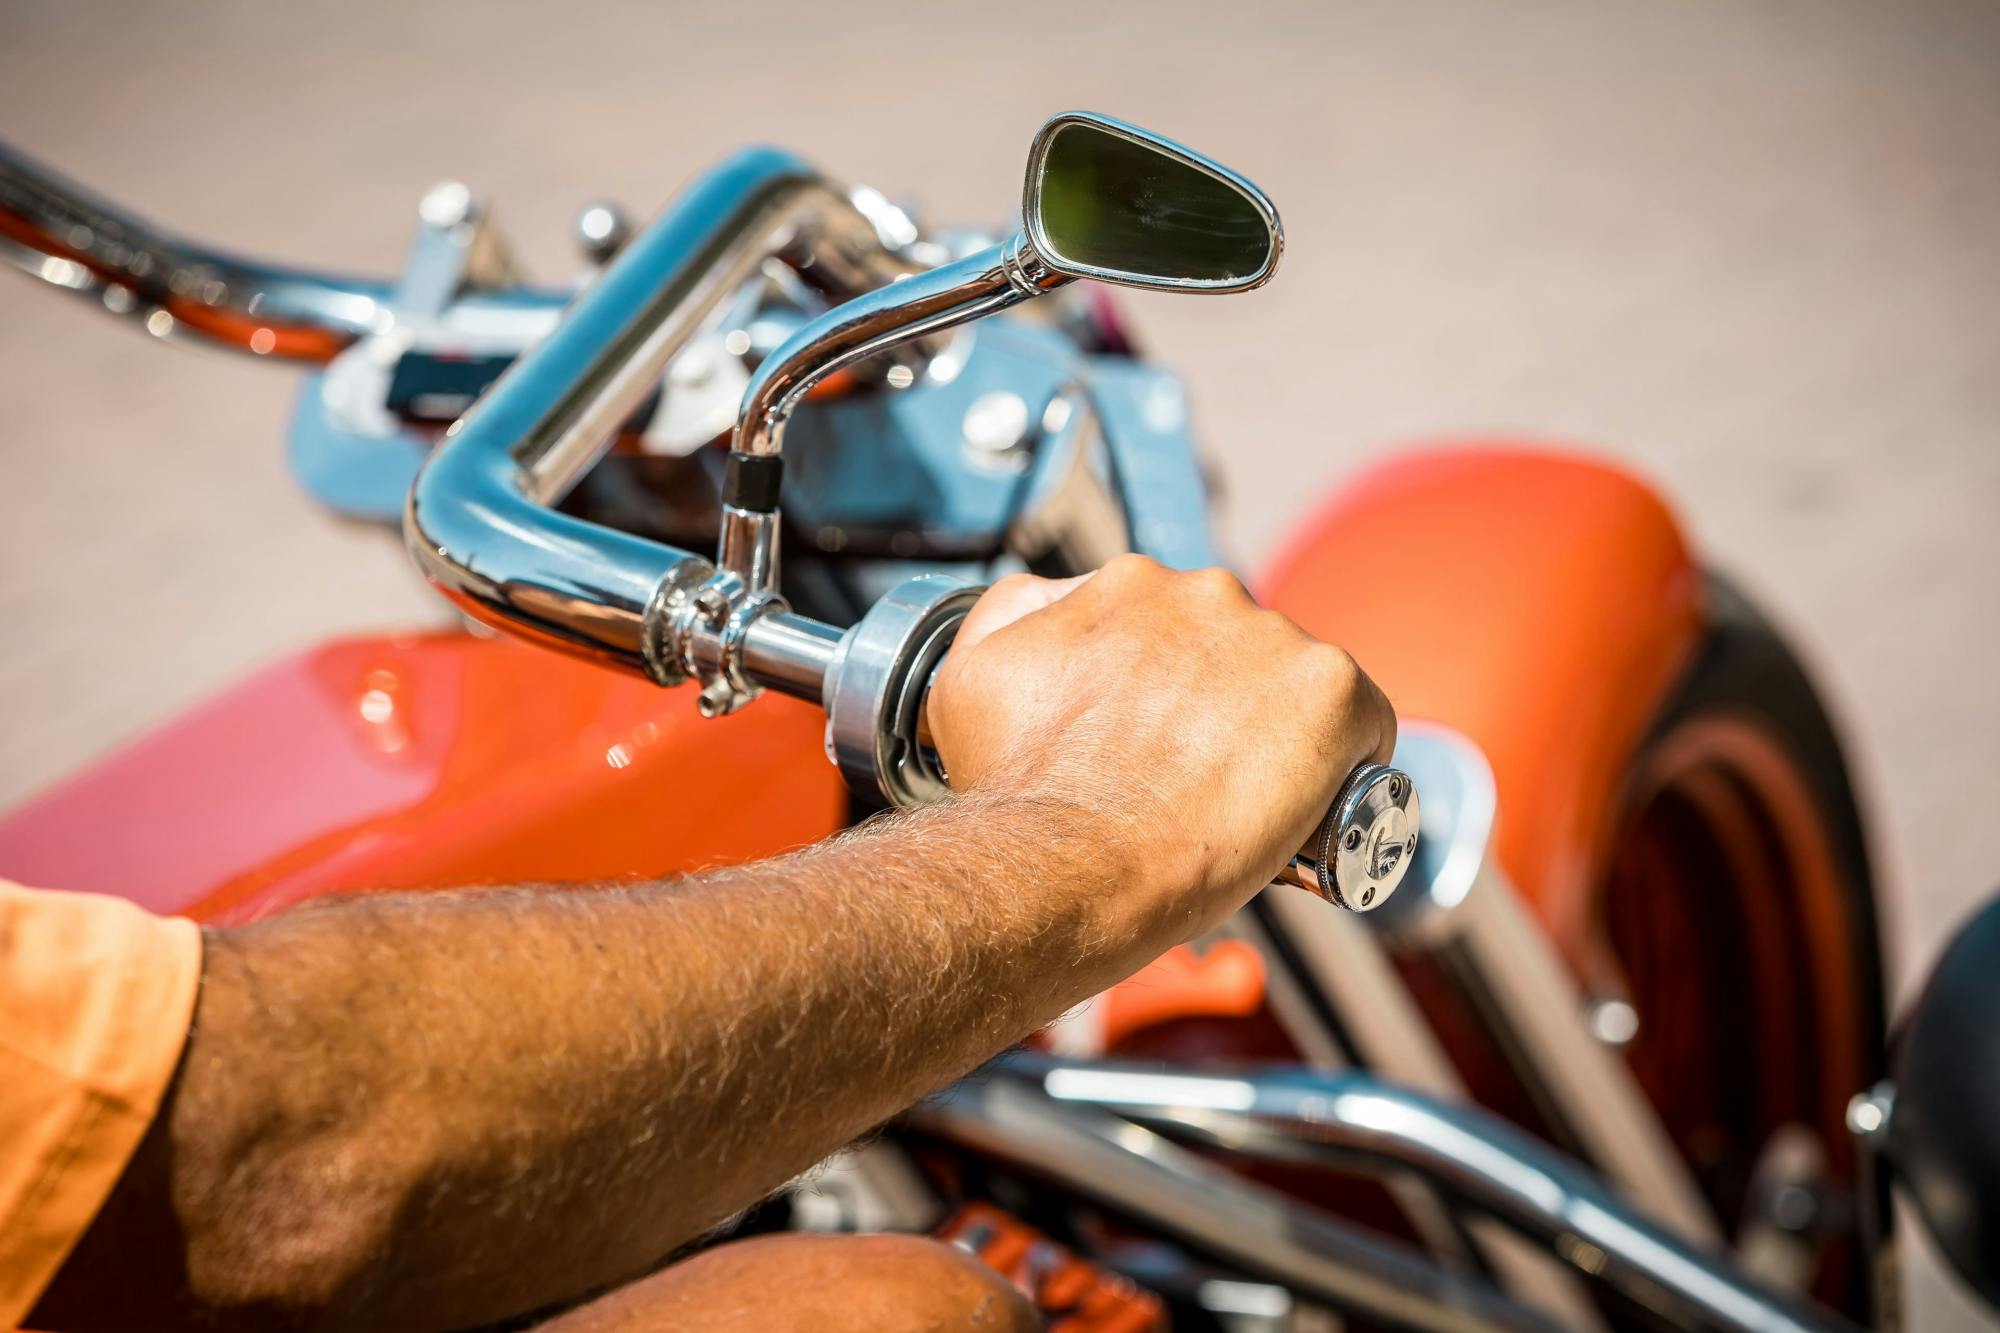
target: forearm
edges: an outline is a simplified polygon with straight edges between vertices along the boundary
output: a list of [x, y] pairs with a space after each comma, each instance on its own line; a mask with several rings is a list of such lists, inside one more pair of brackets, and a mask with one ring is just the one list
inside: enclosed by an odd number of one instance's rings
[[370, 1324], [467, 1323], [529, 1309], [634, 1273], [902, 1107], [1019, 1038], [1144, 959], [1144, 940], [1107, 940], [1106, 881], [1085, 829], [1060, 810], [970, 798], [788, 857], [666, 885], [556, 893], [522, 890], [351, 898], [214, 936], [197, 1028], [168, 1114], [165, 1186], [186, 1238], [188, 1292], [198, 1304]]

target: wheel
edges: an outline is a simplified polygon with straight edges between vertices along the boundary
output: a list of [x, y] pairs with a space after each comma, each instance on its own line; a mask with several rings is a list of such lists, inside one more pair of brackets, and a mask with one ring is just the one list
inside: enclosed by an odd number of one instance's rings
[[1707, 634], [1695, 661], [1634, 757], [1596, 901], [1596, 954], [1584, 967], [1586, 990], [1625, 998], [1639, 1021], [1625, 1049], [1631, 1068], [1726, 1226], [1738, 1237], [1780, 1238], [1798, 1276], [1822, 1299], [1859, 1312], [1866, 1294], [1851, 1240], [1854, 1159], [1843, 1118], [1849, 1096], [1872, 1085], [1883, 1066], [1884, 1003], [1881, 941], [1865, 832], [1838, 736], [1812, 684], [1782, 638], [1734, 586], [1711, 577]]

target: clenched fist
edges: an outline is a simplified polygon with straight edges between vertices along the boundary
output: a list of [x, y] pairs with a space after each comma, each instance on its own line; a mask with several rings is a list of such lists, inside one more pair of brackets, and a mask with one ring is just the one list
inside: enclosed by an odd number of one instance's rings
[[1086, 831], [1079, 844], [1096, 848], [1107, 877], [1097, 910], [1109, 940], [1142, 961], [1215, 925], [1276, 875], [1309, 836], [1355, 765], [1390, 758], [1397, 724], [1386, 698], [1345, 651], [1311, 638], [1285, 615], [1258, 607], [1236, 578], [1224, 571], [1177, 572], [1129, 554], [1082, 578], [1054, 581], [1019, 575], [1000, 580], [975, 604], [943, 665], [927, 706], [931, 732], [955, 790], [1037, 801]]

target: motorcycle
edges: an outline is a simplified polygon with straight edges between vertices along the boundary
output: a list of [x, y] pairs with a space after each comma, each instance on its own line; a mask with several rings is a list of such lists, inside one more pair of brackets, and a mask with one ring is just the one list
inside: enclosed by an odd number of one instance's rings
[[[1896, 1318], [1888, 1182], [1900, 1173], [1928, 1227], [1990, 1296], [1994, 1227], [1963, 1183], [1999, 1181], [1950, 1070], [1991, 995], [1996, 927], [1970, 931], [1921, 1003], [1889, 1080], [1880, 937], [1864, 827], [1835, 728], [1783, 638], [1699, 554], [1646, 483], [1594, 460], [1497, 440], [1396, 457], [1329, 495], [1252, 585], [1262, 601], [1357, 655], [1406, 718], [1393, 765], [1358, 770], [1284, 876], [1209, 939], [1177, 951], [730, 1226], [944, 1233], [1027, 1286], [1057, 1329], [1407, 1327], [1828, 1329]], [[1254, 183], [1186, 147], [1103, 115], [1064, 113], [1032, 142], [1018, 228], [1001, 237], [928, 228], [873, 189], [841, 187], [787, 152], [745, 149], [694, 180], [643, 230], [601, 205], [578, 219], [589, 271], [573, 288], [529, 285], [478, 198], [454, 183], [427, 193], [405, 271], [386, 282], [270, 266], [187, 244], [11, 150], [0, 150], [0, 257], [167, 340], [216, 343], [302, 372], [287, 445], [299, 481], [334, 511], [401, 532], [418, 567], [463, 616], [459, 628], [338, 640], [278, 663], [0, 819], [0, 874], [102, 892], [205, 921], [242, 922], [329, 892], [653, 877], [777, 853], [946, 790], [923, 720], [924, 691], [979, 587], [1007, 570], [1081, 574], [1126, 551], [1185, 568], [1215, 565], [1206, 470], [1179, 379], [1145, 359], [1108, 289], [1237, 294], [1270, 281], [1284, 249], [1277, 211]]]

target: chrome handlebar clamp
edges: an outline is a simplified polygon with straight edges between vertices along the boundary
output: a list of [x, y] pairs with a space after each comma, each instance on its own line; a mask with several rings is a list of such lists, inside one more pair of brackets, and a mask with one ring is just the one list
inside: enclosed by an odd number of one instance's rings
[[1280, 875], [1279, 882], [1304, 887], [1336, 906], [1358, 913], [1381, 907], [1395, 891], [1412, 863], [1419, 830], [1419, 804], [1412, 779], [1402, 771], [1379, 764], [1361, 764], [1346, 780], [1309, 842]]
[[685, 678], [700, 682], [696, 708], [705, 719], [728, 715], [758, 697], [763, 689], [746, 671], [746, 645], [753, 625], [765, 614], [789, 610], [786, 602], [774, 592], [751, 592], [739, 576], [727, 570], [715, 570], [674, 607], [668, 636], [673, 646], [671, 654]]
[[943, 772], [918, 736], [924, 703], [933, 674], [982, 588], [940, 575], [921, 575], [902, 582], [885, 595], [843, 637], [825, 679], [823, 702], [827, 714], [826, 747], [828, 755], [855, 789], [877, 791], [894, 806], [919, 806], [943, 796], [948, 790]]

